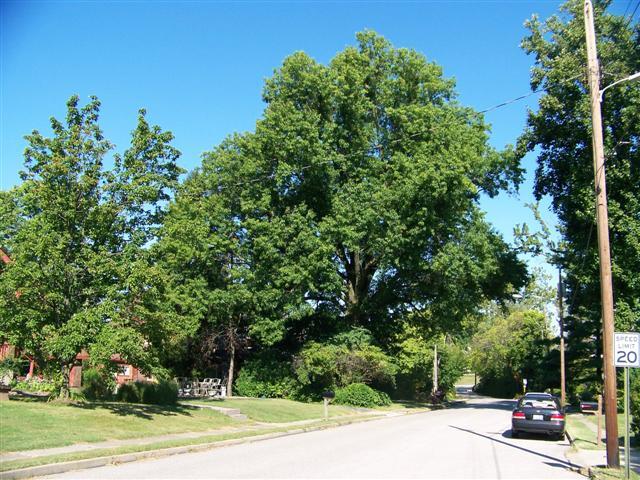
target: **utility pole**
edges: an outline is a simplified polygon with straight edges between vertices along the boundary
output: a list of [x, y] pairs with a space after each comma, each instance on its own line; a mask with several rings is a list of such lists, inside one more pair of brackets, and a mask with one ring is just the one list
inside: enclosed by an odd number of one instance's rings
[[605, 419], [607, 462], [608, 468], [619, 468], [620, 464], [618, 444], [616, 378], [616, 373], [613, 360], [613, 346], [614, 322], [612, 280], [608, 225], [608, 218], [604, 158], [603, 135], [600, 102], [600, 73], [597, 55], [593, 8], [590, 0], [585, 0], [584, 8], [590, 94], [591, 99], [592, 121], [593, 151], [596, 197], [598, 243], [600, 262], [600, 275], [603, 329], [604, 396], [605, 400]]
[[433, 372], [433, 385], [432, 392], [434, 396], [437, 394], [438, 388], [438, 361], [437, 342], [434, 346]]
[[563, 302], [564, 292], [562, 280], [562, 269], [559, 267], [558, 296], [559, 319], [560, 335], [560, 372], [561, 394], [561, 403], [563, 407], [566, 403], [566, 388], [565, 365], [565, 351], [564, 328], [564, 315]]

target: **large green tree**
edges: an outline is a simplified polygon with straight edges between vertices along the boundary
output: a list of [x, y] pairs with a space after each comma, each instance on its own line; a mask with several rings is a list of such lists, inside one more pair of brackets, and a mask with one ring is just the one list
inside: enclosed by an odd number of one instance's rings
[[[544, 91], [537, 110], [529, 112], [526, 130], [519, 141], [519, 155], [536, 150], [538, 158], [534, 193], [538, 199], [548, 195], [559, 220], [564, 247], [557, 261], [566, 273], [569, 314], [567, 329], [569, 333], [568, 354], [573, 370], [574, 387], [578, 380], [600, 381], [601, 317], [599, 271], [595, 222], [594, 174], [592, 165], [591, 116], [586, 72], [587, 68], [583, 12], [583, 1], [571, 0], [564, 5], [560, 14], [541, 22], [535, 16], [527, 23], [531, 33], [523, 40], [523, 48], [536, 59], [531, 78], [531, 89]], [[609, 208], [609, 220], [617, 330], [637, 330], [640, 326], [640, 282], [637, 274], [640, 269], [640, 137], [637, 132], [640, 121], [640, 89], [637, 84], [623, 83], [607, 91], [602, 104]], [[599, 57], [602, 73], [601, 88], [640, 70], [640, 27], [630, 19], [608, 13], [609, 0], [595, 3], [595, 18]]]
[[147, 123], [144, 110], [140, 111], [136, 128], [132, 131], [131, 146], [124, 153], [113, 157], [114, 168], [106, 169], [104, 163], [113, 147], [104, 137], [98, 125], [99, 102], [94, 96], [86, 106], [79, 106], [79, 98], [74, 96], [68, 102], [65, 122], [51, 118], [52, 137], [47, 137], [37, 131], [26, 137], [25, 168], [21, 173], [22, 183], [15, 190], [1, 194], [9, 200], [2, 210], [0, 230], [3, 244], [12, 260], [0, 275], [0, 337], [21, 348], [35, 357], [42, 368], [53, 365], [62, 376], [65, 388], [77, 354], [83, 349], [88, 350], [94, 362], [109, 367], [111, 355], [118, 354], [148, 371], [158, 366], [163, 347], [180, 329], [155, 309], [157, 298], [163, 295], [162, 272], [147, 261], [147, 245], [154, 240], [172, 190], [176, 185], [181, 169], [175, 165], [180, 153], [171, 146], [173, 135]]
[[[325, 339], [339, 331], [357, 327], [371, 331], [378, 344], [386, 343], [406, 312], [421, 310], [433, 329], [451, 329], [485, 298], [504, 298], [524, 282], [524, 265], [485, 220], [477, 205], [481, 195], [516, 188], [522, 174], [511, 152], [499, 153], [488, 145], [489, 130], [481, 115], [455, 101], [454, 82], [443, 77], [441, 68], [413, 50], [393, 48], [388, 41], [370, 31], [357, 34], [358, 45], [339, 52], [328, 65], [321, 65], [302, 52], [291, 55], [266, 83], [263, 94], [266, 107], [253, 132], [231, 136], [203, 158], [203, 165], [186, 184], [172, 207], [164, 241], [177, 251], [183, 246], [182, 235], [193, 238], [191, 251], [182, 251], [174, 268], [197, 282], [206, 299], [197, 307], [205, 310], [191, 318], [218, 325], [210, 288], [239, 292], [229, 303], [235, 306], [228, 312], [243, 311], [247, 317], [246, 330], [253, 342], [263, 346], [279, 344], [293, 351], [309, 340]], [[224, 277], [230, 257], [243, 259], [232, 267], [241, 278], [234, 287]]]

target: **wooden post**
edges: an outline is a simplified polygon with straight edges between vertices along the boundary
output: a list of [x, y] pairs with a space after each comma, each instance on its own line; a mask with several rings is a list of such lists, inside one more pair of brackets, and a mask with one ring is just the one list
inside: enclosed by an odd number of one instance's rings
[[597, 400], [598, 400], [597, 423], [597, 447], [600, 447], [602, 440], [602, 423], [601, 419], [602, 415], [602, 395], [598, 395]]

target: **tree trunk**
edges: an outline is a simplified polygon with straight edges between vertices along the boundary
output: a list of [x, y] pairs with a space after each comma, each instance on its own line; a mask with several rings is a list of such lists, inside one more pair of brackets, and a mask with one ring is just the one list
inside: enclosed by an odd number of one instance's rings
[[354, 325], [358, 325], [362, 323], [366, 314], [363, 310], [363, 303], [369, 293], [369, 290], [375, 269], [375, 264], [372, 258], [366, 254], [362, 255], [359, 251], [349, 252], [343, 250], [339, 255], [343, 262], [345, 268], [347, 289], [347, 294], [346, 298], [347, 302], [346, 313], [351, 318]]
[[70, 389], [69, 385], [70, 379], [70, 374], [73, 364], [70, 365], [66, 364], [62, 366], [61, 370], [62, 372], [62, 385], [60, 391], [59, 398], [62, 400], [68, 400], [70, 396]]
[[227, 396], [232, 398], [233, 394], [232, 388], [234, 377], [235, 359], [236, 351], [235, 347], [235, 343], [233, 340], [229, 342], [229, 364], [227, 384]]

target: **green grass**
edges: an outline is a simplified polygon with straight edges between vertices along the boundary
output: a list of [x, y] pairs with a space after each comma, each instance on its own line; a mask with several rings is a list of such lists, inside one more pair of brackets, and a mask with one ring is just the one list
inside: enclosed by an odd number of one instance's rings
[[207, 409], [199, 409], [187, 406], [162, 407], [158, 406], [103, 402], [70, 404], [20, 401], [12, 400], [0, 402], [0, 452], [6, 452], [65, 446], [81, 442], [96, 442], [109, 440], [134, 438], [195, 431], [204, 431], [232, 425], [234, 421], [221, 413]]
[[[625, 479], [625, 472], [624, 468], [619, 469], [599, 468], [592, 468], [592, 480], [612, 480]], [[640, 480], [640, 476], [634, 471], [630, 469], [630, 480]]]
[[[112, 448], [99, 449], [74, 453], [45, 456], [29, 459], [8, 461], [0, 464], [0, 472], [36, 466], [95, 458], [156, 450], [184, 446], [210, 445], [210, 444], [227, 440], [246, 438], [273, 433], [284, 432], [293, 429], [290, 427], [276, 427], [268, 429], [251, 430], [212, 435], [206, 435], [196, 438], [179, 439], [156, 442], [151, 444], [137, 445], [130, 445]], [[319, 420], [303, 427], [305, 429], [312, 429], [320, 427], [335, 426], [370, 419], [371, 416], [361, 415], [354, 419], [346, 417], [333, 419], [328, 421]]]
[[476, 376], [472, 373], [468, 373], [466, 374], [465, 374], [459, 379], [454, 383], [457, 385], [474, 385], [476, 380]]
[[374, 409], [383, 411], [406, 410], [429, 410], [433, 408], [432, 404], [410, 400], [398, 400], [393, 402], [391, 405], [382, 407], [377, 407]]
[[[186, 403], [208, 405], [237, 409], [254, 421], [269, 423], [277, 423], [319, 419], [324, 418], [324, 409], [322, 403], [307, 403], [299, 402], [283, 399], [264, 399], [258, 398], [213, 400], [194, 400]], [[329, 418], [342, 417], [358, 413], [352, 408], [335, 405], [329, 405]]]
[[[597, 433], [597, 415], [589, 414], [585, 415], [579, 414], [569, 414], [567, 417], [567, 429], [574, 440], [575, 445], [579, 448], [584, 449], [604, 449], [605, 445], [604, 440], [598, 448], [596, 441]], [[617, 414], [619, 440], [623, 445], [625, 428], [623, 414]], [[605, 437], [605, 417], [603, 416], [601, 422], [602, 436]]]
[[283, 429], [255, 430], [199, 437], [196, 439], [180, 439], [157, 442], [152, 444], [136, 445], [130, 445], [112, 448], [98, 449], [73, 453], [45, 456], [30, 459], [9, 461], [0, 464], [0, 472], [42, 465], [102, 457], [162, 449], [176, 447], [194, 445], [199, 445], [266, 434], [285, 430]]

